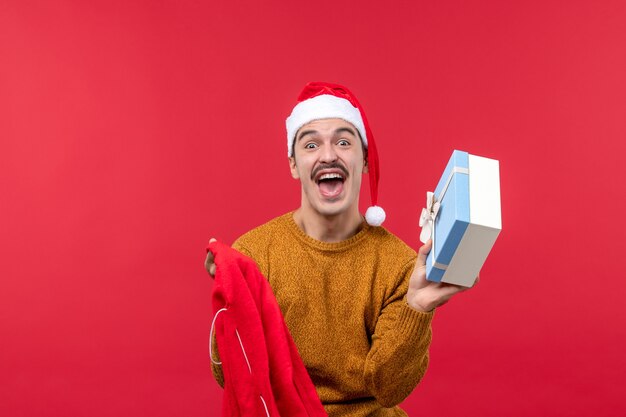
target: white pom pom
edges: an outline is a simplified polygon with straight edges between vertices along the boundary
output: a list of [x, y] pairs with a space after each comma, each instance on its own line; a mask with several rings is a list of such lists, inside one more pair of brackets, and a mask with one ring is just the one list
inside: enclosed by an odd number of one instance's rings
[[372, 206], [367, 209], [365, 216], [366, 220], [369, 225], [375, 226], [379, 226], [385, 221], [386, 215], [384, 211], [381, 207], [377, 206]]

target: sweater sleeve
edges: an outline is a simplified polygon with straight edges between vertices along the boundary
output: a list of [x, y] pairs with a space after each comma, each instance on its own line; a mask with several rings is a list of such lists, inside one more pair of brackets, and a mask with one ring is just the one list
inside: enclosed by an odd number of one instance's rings
[[424, 313], [411, 309], [404, 300], [408, 286], [408, 282], [414, 265], [414, 259], [402, 267], [402, 281], [388, 299], [378, 319], [372, 339], [371, 348], [366, 358], [364, 373], [364, 380], [369, 391], [383, 407], [392, 407], [402, 402], [413, 390], [425, 374], [428, 364], [428, 350], [431, 340], [431, 323], [434, 313]]

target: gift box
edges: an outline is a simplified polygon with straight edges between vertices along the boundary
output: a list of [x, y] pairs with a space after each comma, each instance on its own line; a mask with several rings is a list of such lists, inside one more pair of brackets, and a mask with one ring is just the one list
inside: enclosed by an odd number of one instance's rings
[[473, 285], [483, 265], [501, 230], [501, 217], [499, 171], [499, 164], [497, 160], [482, 157], [455, 150], [452, 155], [434, 192], [427, 192], [427, 207], [423, 210], [419, 221], [422, 228], [420, 239], [424, 243], [431, 237], [433, 241], [433, 246], [427, 258], [426, 267], [427, 280], [448, 283], [469, 287]]

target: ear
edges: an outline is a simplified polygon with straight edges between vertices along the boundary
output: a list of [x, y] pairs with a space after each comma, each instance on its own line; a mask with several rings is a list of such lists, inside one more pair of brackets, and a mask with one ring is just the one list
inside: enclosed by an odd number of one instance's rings
[[362, 144], [363, 158], [363, 169], [362, 173], [367, 173], [369, 172], [368, 159], [368, 151], [366, 147]]
[[299, 175], [297, 169], [295, 157], [289, 157], [289, 162], [291, 174], [294, 179], [299, 179]]

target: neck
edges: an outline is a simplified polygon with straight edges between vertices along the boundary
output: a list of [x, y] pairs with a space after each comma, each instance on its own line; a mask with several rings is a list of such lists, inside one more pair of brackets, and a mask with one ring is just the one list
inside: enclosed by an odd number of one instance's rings
[[294, 212], [293, 217], [296, 224], [307, 235], [316, 240], [329, 243], [339, 242], [350, 238], [360, 231], [362, 224], [362, 218], [357, 209], [347, 213], [342, 213], [331, 216], [325, 216], [315, 212], [311, 212], [302, 206]]

